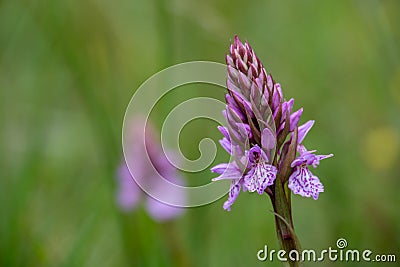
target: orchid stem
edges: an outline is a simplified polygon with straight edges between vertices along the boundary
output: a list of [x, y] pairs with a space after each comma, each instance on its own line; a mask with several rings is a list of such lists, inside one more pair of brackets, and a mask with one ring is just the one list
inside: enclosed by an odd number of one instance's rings
[[301, 249], [300, 244], [296, 235], [294, 229], [291, 211], [291, 205], [290, 198], [286, 197], [285, 189], [283, 185], [278, 178], [274, 186], [273, 194], [274, 195], [270, 196], [273, 206], [275, 217], [276, 230], [277, 236], [281, 249], [285, 250], [287, 254], [285, 254], [288, 259], [289, 266], [296, 267], [300, 266], [299, 261], [293, 261], [289, 259], [289, 254], [292, 250], [296, 250], [300, 255]]

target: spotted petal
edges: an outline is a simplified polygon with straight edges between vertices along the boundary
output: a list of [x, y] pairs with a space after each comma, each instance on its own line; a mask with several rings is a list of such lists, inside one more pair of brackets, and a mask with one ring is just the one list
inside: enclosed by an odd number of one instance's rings
[[318, 199], [319, 193], [324, 192], [324, 188], [318, 177], [314, 176], [308, 168], [304, 165], [300, 166], [297, 166], [292, 174], [289, 179], [288, 187], [291, 189], [294, 194], [300, 195], [304, 197], [312, 197], [316, 200]]
[[230, 187], [229, 195], [228, 196], [228, 200], [224, 202], [223, 207], [225, 210], [230, 211], [232, 206], [239, 194], [241, 190], [242, 185], [242, 181], [239, 179], [234, 179], [236, 180], [232, 180]]
[[273, 184], [276, 178], [277, 170], [275, 166], [266, 163], [262, 161], [254, 165], [254, 166], [246, 175], [244, 178], [245, 185], [248, 191], [251, 192], [257, 191], [259, 195], [263, 194], [264, 190], [269, 186]]

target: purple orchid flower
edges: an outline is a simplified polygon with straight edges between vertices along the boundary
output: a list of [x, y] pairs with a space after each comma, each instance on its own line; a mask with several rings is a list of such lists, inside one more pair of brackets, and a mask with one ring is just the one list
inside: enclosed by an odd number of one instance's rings
[[324, 188], [318, 177], [313, 175], [307, 166], [312, 166], [315, 168], [320, 164], [320, 160], [328, 158], [333, 156], [333, 154], [325, 155], [315, 155], [316, 150], [308, 151], [301, 143], [304, 139], [307, 134], [314, 124], [314, 121], [308, 121], [308, 122], [299, 127], [298, 142], [297, 150], [300, 155], [291, 163], [291, 167], [295, 169], [289, 178], [288, 186], [294, 194], [298, 194], [304, 197], [313, 197], [316, 201], [319, 197], [319, 193], [324, 192]]
[[[272, 187], [279, 176], [283, 183], [288, 182], [289, 188], [296, 194], [317, 199], [320, 192], [323, 192], [323, 187], [319, 179], [308, 170], [308, 165], [317, 166], [320, 160], [333, 156], [331, 155], [314, 155], [314, 151], [306, 151], [302, 143], [305, 137], [315, 122], [310, 120], [299, 127], [299, 122], [304, 108], [293, 111], [294, 99], [286, 101], [283, 96], [281, 85], [275, 82], [271, 75], [267, 72], [253, 50], [247, 42], [243, 44], [236, 35], [234, 41], [230, 48], [230, 53], [226, 56], [227, 68], [227, 84], [228, 92], [225, 97], [227, 105], [223, 112], [227, 125], [218, 127], [223, 136], [220, 142], [221, 146], [233, 157], [233, 161], [229, 163], [221, 163], [210, 170], [221, 175], [212, 181], [224, 179], [232, 180], [227, 200], [222, 207], [229, 211], [241, 191], [256, 192], [260, 195], [267, 191], [268, 187]], [[296, 148], [300, 155], [295, 159]]]
[[[229, 211], [231, 206], [235, 201], [241, 190], [246, 191], [253, 192], [257, 191], [261, 195], [268, 186], [272, 185], [276, 177], [277, 169], [275, 166], [271, 165], [268, 157], [264, 150], [257, 145], [255, 145], [249, 150], [244, 152], [244, 156], [239, 158], [235, 161], [230, 163], [223, 163], [216, 166], [211, 169], [212, 172], [219, 173], [219, 177], [212, 179], [216, 181], [224, 179], [232, 179], [228, 200], [224, 203], [224, 209]], [[274, 147], [274, 138], [271, 138], [273, 134], [268, 128], [265, 128], [261, 139], [262, 147], [267, 151]], [[220, 126], [219, 128], [225, 137], [221, 141], [222, 146], [229, 152], [233, 154], [232, 141], [226, 128]], [[243, 133], [247, 132], [249, 127], [243, 126], [242, 130], [239, 125], [238, 130]], [[237, 162], [241, 165], [246, 167], [246, 174], [244, 175]], [[236, 146], [236, 150], [240, 150], [240, 148]], [[246, 133], [250, 136], [250, 133]]]
[[292, 162], [291, 167], [295, 169], [292, 174], [289, 178], [288, 186], [294, 194], [298, 194], [304, 197], [313, 197], [316, 201], [319, 197], [319, 193], [324, 192], [324, 188], [317, 176], [314, 176], [308, 168], [308, 166], [312, 166], [315, 168], [320, 164], [320, 160], [328, 158], [333, 156], [333, 154], [325, 155], [315, 155], [316, 150], [311, 151], [307, 151], [305, 147], [301, 143], [298, 147], [298, 152], [301, 154]]
[[257, 145], [255, 145], [250, 149], [248, 153], [250, 169], [244, 177], [245, 186], [249, 192], [257, 191], [259, 195], [263, 194], [265, 189], [269, 186], [273, 184], [276, 177], [277, 171], [276, 167], [268, 163], [268, 159], [264, 151]]
[[[145, 123], [144, 118], [139, 117], [135, 117], [130, 123], [129, 149], [134, 150], [130, 154], [134, 156], [130, 159], [130, 166], [135, 168], [135, 180], [124, 161], [118, 169], [117, 180], [118, 184], [116, 197], [118, 205], [122, 211], [127, 212], [134, 210], [144, 198], [144, 205], [149, 215], [156, 221], [165, 221], [173, 219], [182, 214], [183, 210], [182, 208], [171, 206], [161, 202], [145, 194], [135, 181], [136, 178], [146, 183], [150, 183], [152, 190], [156, 190], [165, 194], [169, 194], [160, 182], [158, 174], [167, 180], [175, 184], [183, 185], [184, 181], [178, 174], [177, 169], [171, 164], [158, 143], [155, 138], [156, 131], [150, 124], [146, 129], [146, 149], [138, 149], [141, 147], [136, 143], [143, 139], [143, 131]], [[171, 197], [178, 200], [185, 201], [186, 195], [175, 194]], [[143, 160], [147, 154], [150, 161]], [[171, 156], [172, 152], [168, 154]]]

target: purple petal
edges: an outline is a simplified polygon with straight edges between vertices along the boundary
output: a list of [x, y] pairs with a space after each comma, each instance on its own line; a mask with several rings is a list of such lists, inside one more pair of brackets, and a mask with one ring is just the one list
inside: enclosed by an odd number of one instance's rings
[[316, 150], [311, 151], [307, 151], [307, 150], [304, 145], [303, 146], [300, 142], [297, 147], [297, 151], [301, 154], [299, 155], [302, 155], [306, 153], [312, 153], [316, 151]]
[[291, 166], [292, 168], [298, 166], [302, 165], [304, 163], [304, 159], [303, 158], [299, 156], [300, 157], [298, 157], [294, 160], [293, 161], [291, 164]]
[[118, 171], [118, 175], [117, 177], [118, 181], [117, 196], [117, 203], [120, 208], [125, 212], [133, 210], [137, 205], [139, 201], [141, 193], [140, 189], [132, 177], [130, 173], [128, 168], [124, 162], [120, 167]]
[[241, 87], [242, 92], [243, 91], [246, 90], [250, 90], [251, 82], [246, 75], [241, 72], [239, 74], [239, 78], [238, 80]]
[[[234, 79], [237, 79], [238, 77], [239, 71], [235, 69], [235, 67], [228, 65], [227, 69], [228, 75], [228, 77], [230, 77]], [[240, 90], [235, 84], [230, 81], [230, 79], [227, 79], [227, 88], [231, 91], [241, 92], [240, 91]]]
[[244, 139], [248, 138], [252, 138], [252, 133], [249, 125], [245, 123], [236, 123], [237, 128], [239, 132]]
[[222, 147], [230, 154], [232, 154], [232, 145], [230, 141], [224, 137], [224, 138], [219, 141]]
[[292, 114], [291, 113], [290, 120], [290, 131], [294, 131], [295, 127], [297, 126], [303, 111], [303, 108], [300, 108], [300, 109]]
[[283, 98], [283, 93], [282, 92], [281, 85], [278, 83], [275, 84], [275, 89], [278, 93], [280, 98]]
[[266, 150], [270, 150], [274, 148], [275, 146], [276, 140], [275, 135], [269, 128], [265, 128], [262, 132], [261, 139], [262, 148]]
[[[318, 157], [314, 154], [310, 153], [307, 153], [302, 156], [304, 161], [307, 165], [312, 165], [316, 162], [317, 158]], [[318, 163], [319, 165], [319, 162]]]
[[278, 93], [276, 92], [273, 93], [272, 101], [272, 105], [271, 109], [274, 110], [278, 109], [280, 103], [280, 99]]
[[252, 164], [253, 164], [257, 163], [261, 156], [262, 152], [261, 148], [257, 145], [253, 146], [248, 152], [249, 163]]
[[152, 198], [148, 196], [146, 203], [146, 208], [150, 216], [156, 221], [160, 222], [170, 220], [175, 218], [182, 214], [183, 210], [183, 208], [176, 207], [168, 205]]
[[229, 133], [233, 140], [244, 141], [243, 138], [243, 137], [238, 131], [237, 126], [236, 128], [236, 123], [238, 123], [242, 120], [238, 119], [238, 115], [233, 110], [228, 107], [227, 106], [227, 111], [226, 113], [227, 117], [227, 121], [228, 125]]
[[314, 124], [315, 122], [314, 120], [310, 120], [308, 121], [302, 125], [298, 127], [298, 142], [300, 145], [303, 141], [305, 137], [308, 133]]
[[[258, 88], [262, 89], [263, 87], [263, 83], [264, 81], [262, 77], [261, 76], [256, 78], [255, 79], [255, 84], [256, 84]], [[268, 97], [268, 90], [266, 90], [267, 92], [264, 91], [264, 95], [267, 99]]]
[[267, 77], [267, 85], [272, 91], [273, 86], [273, 82], [272, 77], [273, 76], [269, 75]]
[[[240, 93], [236, 92], [231, 92], [234, 96], [237, 101], [239, 101], [242, 106], [244, 106], [244, 107], [247, 112], [247, 113], [251, 114], [253, 113], [251, 107], [251, 106], [248, 100], [246, 100], [244, 96]], [[245, 116], [244, 113], [243, 116]]]
[[[184, 209], [179, 207], [172, 206], [162, 202], [149, 196], [148, 195], [145, 205], [146, 205], [146, 209], [149, 215], [156, 221], [160, 222], [170, 220], [175, 218], [183, 213]], [[162, 183], [158, 183], [153, 186], [153, 190], [158, 190], [163, 198], [161, 199], [168, 199], [169, 202], [182, 203], [186, 203], [186, 194], [183, 193], [183, 191], [173, 191], [173, 192], [166, 190]], [[168, 177], [167, 176], [168, 180], [175, 184], [184, 184], [183, 180], [175, 174], [174, 176]], [[159, 181], [158, 177], [152, 180]]]
[[263, 85], [265, 86], [260, 86], [258, 87], [263, 88], [264, 94], [265, 99], [269, 99], [270, 95], [269, 97], [269, 91], [267, 85]]
[[288, 186], [294, 194], [298, 194], [304, 197], [312, 197], [316, 200], [318, 199], [319, 193], [323, 192], [324, 188], [318, 177], [314, 176], [305, 165], [300, 167], [297, 167], [290, 177], [289, 176], [289, 181]]
[[222, 126], [219, 126], [217, 127], [218, 129], [224, 136], [226, 138], [229, 140], [230, 138], [229, 133], [227, 128]]
[[292, 98], [288, 101], [286, 101], [282, 103], [282, 113], [281, 122], [284, 122], [286, 117], [286, 113], [289, 113], [289, 116], [292, 111], [294, 104], [294, 99]]
[[234, 63], [232, 57], [229, 55], [226, 56], [226, 62], [228, 66], [229, 64], [232, 68], [234, 65]]
[[237, 55], [236, 67], [240, 70], [240, 74], [242, 72], [246, 72], [248, 68], [247, 64], [239, 57], [238, 56], [240, 55]]
[[221, 175], [217, 177], [212, 179], [212, 181], [215, 181], [229, 179], [237, 179], [241, 177], [243, 175], [242, 174], [239, 169], [235, 162], [230, 162], [232, 163], [225, 163], [219, 164], [212, 168], [211, 169], [212, 172], [218, 173]]
[[231, 209], [231, 207], [237, 198], [241, 190], [241, 182], [238, 178], [238, 180], [232, 180], [228, 197], [228, 200], [224, 202], [223, 207], [225, 210], [230, 211]]
[[225, 99], [226, 97], [227, 104], [230, 108], [230, 109], [234, 111], [237, 116], [239, 116], [239, 117], [242, 121], [245, 120], [245, 115], [243, 114], [235, 100], [228, 94], [227, 93]]
[[[163, 182], [157, 173], [155, 176], [148, 177], [148, 181], [152, 181], [152, 187], [151, 189], [154, 195], [158, 196], [160, 200], [156, 199], [152, 197], [148, 196], [146, 200], [145, 206], [148, 213], [155, 221], [164, 221], [173, 219], [181, 214], [184, 210], [182, 208], [170, 205], [160, 201], [161, 200], [165, 201], [168, 203], [187, 203], [187, 196], [185, 191], [180, 190], [176, 190], [173, 188], [166, 187], [164, 181]], [[175, 173], [171, 173], [170, 176], [164, 178], [175, 185], [185, 185], [184, 181], [178, 174], [175, 169]]]
[[237, 161], [244, 166], [246, 166], [248, 165], [248, 161], [247, 152], [244, 152], [242, 148], [238, 145], [233, 145], [232, 148], [232, 155], [235, 161]]
[[[291, 112], [294, 104], [294, 100], [292, 97], [289, 101], [285, 101], [281, 104], [282, 106], [281, 117], [280, 126], [278, 131], [279, 133], [282, 129], [283, 130], [285, 124], [286, 114], [287, 112], [290, 115]], [[276, 117], [278, 112], [278, 108], [276, 108], [274, 114], [274, 118]]]
[[259, 195], [263, 194], [265, 189], [269, 186], [273, 184], [276, 178], [277, 172], [276, 166], [270, 165], [264, 162], [259, 162], [261, 163], [256, 164], [246, 175], [244, 178], [244, 187], [246, 187], [249, 192], [252, 192], [257, 191]]
[[224, 109], [222, 112], [222, 114], [226, 121], [228, 120], [227, 113], [227, 109]]
[[220, 164], [219, 164], [211, 168], [211, 171], [215, 173], [222, 174], [227, 168], [229, 164], [230, 163], [222, 163]]
[[294, 167], [302, 165], [311, 165], [315, 168], [319, 165], [320, 161], [320, 160], [328, 158], [333, 156], [333, 154], [325, 155], [316, 155], [313, 153], [317, 151], [316, 150], [308, 151], [306, 149], [301, 143], [297, 148], [300, 154], [291, 164], [291, 167]]
[[328, 158], [333, 157], [333, 154], [329, 154], [327, 155], [316, 155], [316, 157], [314, 161], [313, 161], [311, 165], [315, 168], [319, 165], [320, 161], [320, 160]]

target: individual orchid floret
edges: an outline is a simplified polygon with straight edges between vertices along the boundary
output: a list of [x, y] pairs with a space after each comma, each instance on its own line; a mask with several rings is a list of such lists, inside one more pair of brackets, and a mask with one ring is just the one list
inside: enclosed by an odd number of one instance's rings
[[318, 177], [312, 174], [308, 167], [308, 166], [312, 166], [315, 168], [320, 164], [320, 160], [328, 158], [333, 156], [333, 154], [325, 155], [314, 155], [315, 150], [311, 151], [307, 151], [305, 147], [300, 144], [298, 148], [300, 155], [293, 161], [291, 165], [294, 169], [293, 173], [289, 178], [288, 186], [294, 194], [298, 194], [304, 197], [313, 197], [316, 201], [318, 198], [320, 193], [324, 191], [324, 188]]
[[250, 169], [244, 177], [244, 182], [246, 187], [249, 192], [257, 191], [260, 195], [264, 193], [264, 190], [269, 186], [273, 184], [276, 178], [277, 171], [276, 167], [268, 163], [268, 159], [264, 151], [257, 145], [255, 145], [248, 151], [249, 165]]
[[225, 180], [231, 180], [230, 191], [229, 189], [228, 199], [223, 206], [224, 209], [230, 211], [232, 206], [242, 189], [244, 181], [242, 177], [242, 173], [240, 169], [237, 165], [235, 161], [229, 163], [225, 163], [219, 164], [212, 168], [211, 171], [220, 174], [217, 178], [213, 178], [212, 181]]
[[324, 192], [324, 188], [318, 177], [314, 176], [308, 168], [304, 164], [296, 167], [289, 179], [288, 187], [291, 189], [294, 194], [300, 195], [304, 197], [313, 197], [313, 199], [317, 200], [319, 196], [319, 193]]

